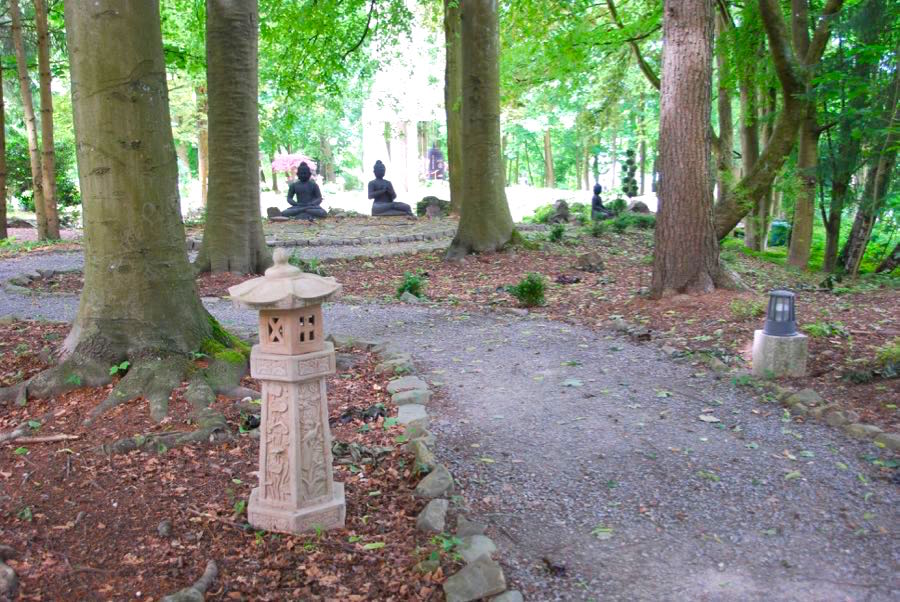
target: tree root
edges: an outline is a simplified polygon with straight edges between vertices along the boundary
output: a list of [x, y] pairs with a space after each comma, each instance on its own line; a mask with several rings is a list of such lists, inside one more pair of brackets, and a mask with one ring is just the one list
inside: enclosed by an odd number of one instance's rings
[[102, 445], [101, 450], [108, 455], [126, 453], [137, 449], [153, 450], [161, 452], [176, 447], [193, 443], [214, 443], [230, 440], [232, 436], [227, 426], [227, 422], [224, 415], [206, 407], [195, 415], [199, 428], [191, 431], [173, 431], [162, 433], [153, 433], [145, 435], [137, 435], [119, 440], [107, 445]]
[[161, 602], [203, 602], [205, 599], [205, 594], [216, 578], [218, 574], [218, 567], [214, 560], [208, 560], [205, 571], [199, 580], [189, 587], [181, 590], [173, 594], [168, 595], [162, 598]]
[[140, 360], [119, 382], [103, 402], [92, 410], [84, 422], [86, 426], [92, 424], [99, 416], [115, 407], [138, 397], [143, 397], [149, 401], [152, 420], [160, 423], [167, 415], [169, 397], [173, 389], [179, 386], [188, 366], [187, 360], [179, 356], [169, 356], [169, 357]]
[[111, 379], [108, 367], [98, 361], [91, 358], [80, 356], [73, 356], [60, 364], [50, 368], [36, 375], [27, 381], [5, 388], [0, 388], [0, 402], [14, 401], [17, 405], [25, 405], [28, 398], [48, 398], [82, 387], [94, 387], [103, 386], [109, 383]]
[[5, 563], [5, 561], [16, 557], [17, 555], [14, 549], [6, 545], [0, 545], [0, 601], [15, 600], [18, 590], [18, 579], [14, 570]]

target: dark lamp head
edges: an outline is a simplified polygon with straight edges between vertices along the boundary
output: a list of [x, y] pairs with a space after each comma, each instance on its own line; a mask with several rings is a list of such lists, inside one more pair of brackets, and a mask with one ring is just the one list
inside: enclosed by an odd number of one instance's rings
[[797, 334], [796, 323], [795, 300], [795, 294], [789, 291], [782, 290], [770, 291], [770, 294], [764, 331], [765, 335], [776, 336], [792, 336]]

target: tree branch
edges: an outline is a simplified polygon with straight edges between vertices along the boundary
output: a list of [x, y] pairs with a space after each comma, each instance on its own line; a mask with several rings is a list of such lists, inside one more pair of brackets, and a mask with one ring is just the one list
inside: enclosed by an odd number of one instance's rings
[[[660, 89], [660, 78], [653, 70], [651, 66], [647, 63], [642, 54], [639, 47], [634, 39], [628, 39], [627, 41], [631, 48], [634, 54], [640, 69], [646, 77], [652, 86], [658, 90]], [[618, 28], [624, 31], [625, 27], [619, 18], [613, 0], [607, 0], [607, 4], [613, 21]]]
[[808, 51], [804, 59], [805, 65], [811, 65], [817, 63], [821, 58], [825, 50], [831, 31], [831, 23], [841, 9], [843, 4], [843, 0], [828, 0], [827, 4], [823, 7], [821, 16], [812, 38]]
[[364, 30], [360, 38], [355, 45], [346, 51], [342, 57], [341, 62], [342, 62], [351, 54], [361, 47], [369, 32], [372, 18], [375, 8], [376, 0], [371, 0], [366, 23]]
[[[769, 44], [775, 69], [786, 95], [801, 93], [805, 87], [803, 81], [798, 73], [796, 59], [791, 45], [787, 27], [778, 0], [758, 0], [759, 8]], [[843, 0], [830, 0], [840, 2]]]

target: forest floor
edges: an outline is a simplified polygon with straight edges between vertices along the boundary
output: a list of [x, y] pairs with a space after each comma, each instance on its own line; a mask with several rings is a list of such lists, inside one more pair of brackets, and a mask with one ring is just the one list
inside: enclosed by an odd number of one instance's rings
[[[743, 369], [743, 350], [762, 321], [754, 308], [764, 290], [790, 284], [798, 293], [800, 323], [842, 324], [848, 336], [811, 337], [811, 366], [835, 366], [813, 383], [827, 397], [837, 391], [882, 425], [896, 425], [897, 379], [856, 385], [841, 378], [849, 357], [868, 362], [877, 347], [897, 336], [897, 293], [882, 282], [853, 283], [838, 294], [818, 290], [816, 276], [788, 272], [739, 255], [728, 260], [757, 291], [651, 302], [637, 293], [649, 283], [649, 233], [635, 231], [470, 259], [460, 264], [443, 264], [439, 253], [327, 263], [324, 269], [344, 283], [345, 299], [325, 307], [327, 331], [391, 341], [412, 354], [417, 366], [439, 393], [431, 408], [438, 455], [458, 480], [460, 505], [486, 520], [511, 583], [530, 600], [892, 600], [898, 596], [896, 530], [898, 522], [897, 458], [890, 451], [852, 439], [841, 431], [789, 414], [749, 382], [710, 370], [698, 350], [705, 350], [727, 365]], [[0, 313], [71, 320], [78, 303], [74, 296], [20, 296], [0, 291]], [[546, 306], [524, 312], [503, 288], [528, 272], [540, 272], [554, 282], [562, 274], [582, 281], [549, 286]], [[613, 315], [648, 324], [657, 342], [692, 353], [675, 362], [652, 344], [631, 341], [605, 327]], [[72, 268], [80, 262], [77, 253], [56, 253], [0, 261], [0, 278], [38, 267]], [[426, 271], [428, 303], [399, 304], [394, 297], [404, 272]], [[256, 315], [207, 296], [206, 305], [222, 323], [246, 332], [255, 328]], [[176, 505], [212, 503], [219, 519], [234, 512], [220, 481], [216, 490], [200, 488]], [[180, 587], [197, 577], [206, 558], [192, 553], [189, 566], [171, 569]], [[606, 265], [598, 274], [573, 269], [578, 253], [598, 252]], [[263, 561], [253, 546], [240, 539], [231, 553]], [[239, 458], [250, 472], [256, 460], [249, 442]], [[232, 568], [217, 586], [239, 588]], [[219, 293], [242, 277], [210, 283]], [[126, 498], [138, 481], [117, 481]], [[28, 462], [10, 449], [3, 462]], [[816, 358], [829, 350], [837, 356], [824, 365]], [[31, 526], [7, 517], [13, 531]], [[415, 599], [418, 590], [409, 590], [397, 599]], [[200, 447], [197, 458], [219, 451]], [[121, 568], [110, 558], [103, 569]]]
[[[79, 389], [53, 399], [30, 400], [25, 407], [8, 407], [0, 420], [0, 432], [30, 420], [31, 436], [71, 435], [74, 439], [57, 442], [13, 441], [0, 447], [0, 539], [21, 554], [9, 563], [19, 575], [23, 600], [155, 599], [185, 587], [200, 576], [208, 558], [217, 561], [221, 576], [209, 593], [214, 600], [437, 600], [444, 572], [459, 565], [424, 533], [415, 531], [415, 517], [425, 503], [414, 498], [413, 458], [401, 451], [402, 429], [389, 417], [396, 413], [384, 388], [387, 378], [373, 374], [374, 360], [369, 354], [355, 353], [352, 367], [328, 379], [330, 419], [333, 441], [356, 446], [363, 461], [356, 463], [336, 453], [335, 479], [346, 484], [347, 524], [342, 530], [303, 537], [256, 532], [246, 524], [246, 500], [256, 480], [258, 441], [247, 428], [238, 405], [220, 396], [212, 408], [225, 413], [235, 437], [221, 445], [139, 451], [107, 456], [100, 448], [125, 435], [147, 435], [189, 427], [192, 415], [182, 387], [173, 393], [169, 418], [158, 424], [151, 421], [146, 401], [138, 400], [120, 406], [88, 429], [82, 423], [86, 413], [108, 394], [110, 387]], [[45, 368], [42, 347], [55, 347], [69, 329], [67, 323], [19, 322], [0, 325], [0, 387]], [[417, 570], [414, 565], [434, 553], [444, 567], [426, 574]], [[259, 386], [248, 378], [246, 386]]]

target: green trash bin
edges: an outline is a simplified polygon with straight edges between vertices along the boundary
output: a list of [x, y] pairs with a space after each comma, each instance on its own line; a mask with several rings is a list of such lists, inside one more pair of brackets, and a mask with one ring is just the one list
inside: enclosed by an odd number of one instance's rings
[[791, 230], [791, 226], [786, 220], [774, 220], [771, 224], [768, 242], [768, 247], [786, 246], [788, 243]]

